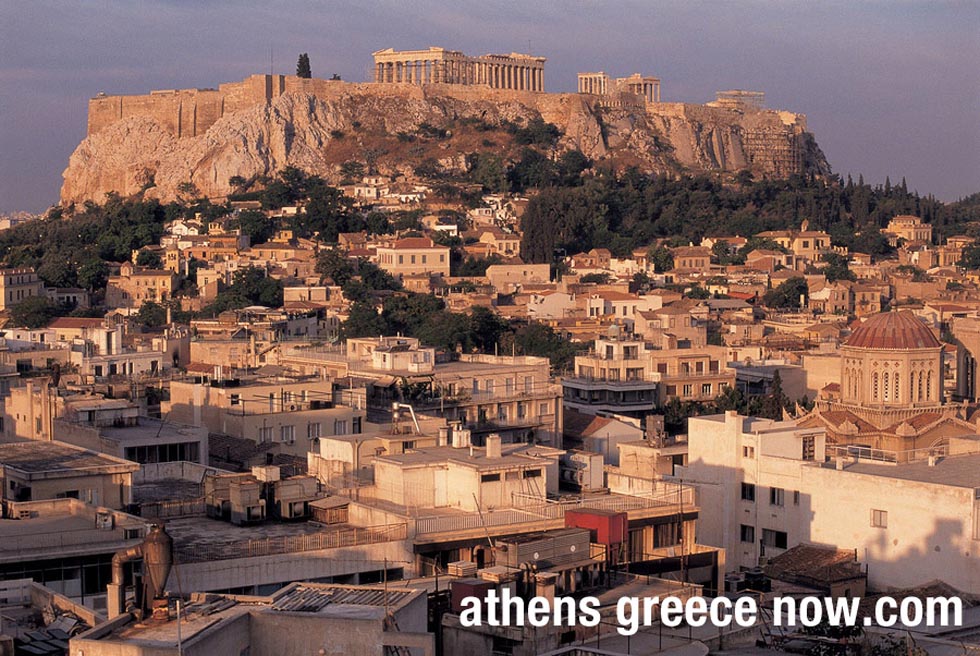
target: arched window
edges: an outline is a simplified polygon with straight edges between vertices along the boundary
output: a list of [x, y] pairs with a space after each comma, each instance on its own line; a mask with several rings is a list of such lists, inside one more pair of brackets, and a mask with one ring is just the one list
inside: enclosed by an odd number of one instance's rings
[[894, 394], [893, 399], [896, 403], [900, 401], [900, 377], [899, 372], [896, 371], [894, 374]]
[[931, 401], [933, 396], [932, 383], [932, 375], [931, 370], [926, 373], [926, 400]]
[[924, 390], [924, 372], [920, 371], [918, 375], [917, 401], [921, 402], [925, 399]]
[[879, 380], [878, 373], [874, 372], [872, 375], [872, 400], [877, 401], [879, 398]]
[[883, 375], [883, 399], [886, 401], [890, 400], [890, 396], [889, 373], [885, 372]]
[[915, 372], [910, 372], [909, 402], [915, 402]]

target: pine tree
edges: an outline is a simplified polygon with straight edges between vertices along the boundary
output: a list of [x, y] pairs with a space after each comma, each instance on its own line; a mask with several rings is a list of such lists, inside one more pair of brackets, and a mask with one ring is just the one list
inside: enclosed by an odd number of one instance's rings
[[312, 76], [309, 56], [306, 52], [299, 55], [296, 72], [296, 75], [301, 78], [311, 78]]

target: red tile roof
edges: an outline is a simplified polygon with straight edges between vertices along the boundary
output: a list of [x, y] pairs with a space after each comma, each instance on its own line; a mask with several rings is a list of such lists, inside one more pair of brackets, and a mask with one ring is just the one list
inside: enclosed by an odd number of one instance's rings
[[876, 349], [899, 350], [935, 348], [940, 348], [941, 344], [932, 331], [912, 313], [908, 311], [882, 313], [872, 316], [860, 325], [852, 334], [845, 344], [849, 347]]
[[49, 324], [49, 328], [56, 329], [72, 329], [95, 328], [99, 328], [104, 326], [105, 320], [101, 318], [59, 317]]

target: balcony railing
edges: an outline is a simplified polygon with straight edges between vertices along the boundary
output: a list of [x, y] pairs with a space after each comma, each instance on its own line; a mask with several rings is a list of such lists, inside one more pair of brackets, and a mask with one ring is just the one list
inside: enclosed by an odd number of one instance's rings
[[829, 458], [833, 460], [839, 457], [847, 459], [851, 458], [861, 461], [861, 460], [893, 464], [908, 463], [927, 460], [931, 457], [939, 458], [949, 456], [949, 447], [946, 445], [916, 449], [895, 451], [891, 450], [875, 449], [867, 447], [841, 445], [843, 446], [828, 446], [826, 450]]
[[612, 388], [625, 390], [632, 389], [652, 389], [658, 384], [659, 380], [612, 380], [589, 376], [567, 376], [562, 378], [562, 384], [567, 383], [571, 386], [576, 387]]
[[563, 519], [567, 510], [595, 509], [630, 512], [659, 509], [695, 508], [695, 496], [693, 487], [674, 484], [664, 484], [655, 493], [641, 496], [608, 495], [572, 500], [550, 501], [537, 496], [517, 494], [512, 495], [512, 508], [473, 514], [416, 518], [416, 535], [443, 533], [454, 533], [464, 530], [517, 525]]

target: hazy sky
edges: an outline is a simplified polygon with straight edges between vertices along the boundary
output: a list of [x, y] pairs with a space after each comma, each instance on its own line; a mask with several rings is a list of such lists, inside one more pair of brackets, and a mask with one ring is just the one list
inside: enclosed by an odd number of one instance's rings
[[833, 1], [785, 0], [510, 2], [455, 0], [448, 2], [267, 0], [260, 2], [224, 0], [117, 1], [71, 0], [2, 0], [0, 14], [0, 211], [40, 210], [55, 202], [69, 154], [84, 136], [88, 98], [98, 93], [133, 94], [160, 88], [211, 87], [270, 69], [270, 47], [276, 73], [294, 73], [297, 53], [309, 52], [315, 77], [339, 73], [345, 80], [368, 80], [372, 51], [386, 47], [406, 49], [438, 45], [472, 54], [526, 52], [547, 57], [545, 80], [547, 91], [575, 91], [577, 71], [602, 70], [616, 77], [637, 72], [661, 77], [664, 101], [706, 102], [721, 88], [764, 89], [768, 106], [802, 112], [835, 171], [877, 183], [906, 177], [910, 187], [948, 201], [980, 190], [980, 1], [906, 0]]

